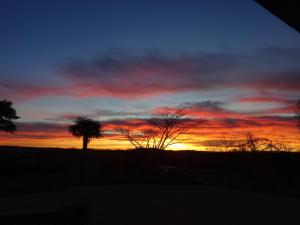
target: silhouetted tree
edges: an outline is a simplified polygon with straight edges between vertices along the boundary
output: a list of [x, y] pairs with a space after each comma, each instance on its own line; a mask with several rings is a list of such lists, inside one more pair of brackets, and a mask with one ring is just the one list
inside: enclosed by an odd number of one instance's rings
[[272, 151], [288, 152], [292, 151], [292, 148], [288, 145], [287, 144], [276, 141], [274, 141], [268, 138], [262, 137], [255, 137], [254, 133], [248, 132], [245, 139], [243, 140], [237, 140], [225, 138], [221, 139], [219, 147], [221, 148], [225, 151], [234, 151], [251, 152]]
[[99, 121], [95, 121], [91, 119], [83, 118], [78, 118], [75, 120], [75, 124], [69, 126], [69, 132], [76, 138], [83, 138], [83, 145], [82, 150], [83, 148], [82, 154], [83, 154], [81, 158], [81, 176], [80, 181], [81, 179], [81, 184], [85, 184], [85, 169], [86, 153], [88, 148], [88, 144], [92, 138], [98, 138], [102, 137], [101, 123]]
[[161, 150], [165, 150], [168, 146], [182, 142], [181, 136], [194, 126], [195, 122], [192, 118], [186, 116], [188, 113], [186, 108], [181, 106], [176, 108], [166, 108], [168, 107], [163, 108], [158, 112], [156, 116], [149, 119], [149, 123], [152, 124], [157, 131], [158, 137], [156, 143], [156, 148]]
[[179, 106], [180, 107], [172, 108], [164, 107], [159, 110], [153, 117], [147, 120], [147, 121], [151, 128], [142, 130], [133, 131], [129, 129], [121, 128], [117, 129], [118, 132], [124, 135], [133, 146], [137, 149], [151, 149], [164, 150], [171, 145], [176, 144], [182, 142], [181, 136], [184, 134], [195, 125], [196, 121], [189, 117], [188, 118], [188, 113], [187, 108]]
[[78, 118], [75, 120], [75, 124], [69, 126], [69, 132], [76, 138], [83, 138], [83, 146], [82, 148], [85, 152], [88, 148], [88, 144], [92, 138], [98, 138], [102, 137], [101, 123], [99, 121], [95, 121], [91, 119], [83, 118]]
[[127, 128], [118, 128], [117, 131], [118, 132], [122, 134], [136, 149], [157, 149], [157, 147], [156, 140], [158, 136], [158, 132], [152, 129], [146, 129], [139, 131], [133, 131]]
[[16, 125], [11, 121], [19, 118], [21, 118], [16, 115], [16, 111], [12, 106], [12, 102], [5, 100], [0, 100], [0, 130], [6, 132], [14, 133], [16, 130]]

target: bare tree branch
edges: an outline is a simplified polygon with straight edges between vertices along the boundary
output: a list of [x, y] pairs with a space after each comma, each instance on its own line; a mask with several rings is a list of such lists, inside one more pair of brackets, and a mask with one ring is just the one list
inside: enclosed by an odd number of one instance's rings
[[226, 150], [224, 151], [245, 151], [252, 152], [271, 151], [275, 151], [288, 152], [292, 151], [292, 147], [291, 147], [287, 144], [282, 143], [280, 142], [276, 142], [268, 138], [262, 138], [256, 137], [250, 132], [246, 134], [246, 138], [243, 140], [235, 140], [224, 137], [224, 139], [220, 141], [220, 147], [224, 149]]
[[[152, 128], [144, 130], [138, 131], [133, 132], [127, 129], [118, 128], [118, 132], [125, 136], [129, 141], [135, 148], [150, 149], [164, 150], [168, 147], [181, 141], [179, 138], [195, 125], [196, 121], [191, 118], [187, 116], [187, 108], [180, 106], [176, 108], [171, 108], [165, 107], [160, 109], [154, 116], [147, 120], [147, 121]], [[137, 133], [139, 135], [133, 135]]]

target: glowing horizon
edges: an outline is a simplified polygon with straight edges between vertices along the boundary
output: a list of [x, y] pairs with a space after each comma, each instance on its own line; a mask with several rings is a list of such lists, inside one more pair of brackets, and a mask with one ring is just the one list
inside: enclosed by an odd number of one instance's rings
[[[216, 118], [213, 118], [214, 113], [209, 114], [207, 111], [194, 111], [189, 114], [194, 115], [200, 114], [203, 117], [193, 117], [200, 123], [195, 127], [191, 128], [186, 134], [182, 135], [183, 141], [167, 148], [169, 150], [222, 150], [220, 146], [219, 148], [214, 143], [221, 141], [225, 138], [231, 140], [245, 140], [246, 134], [250, 132], [257, 137], [262, 138], [266, 138], [286, 144], [295, 150], [299, 150], [300, 145], [299, 138], [299, 131], [296, 125], [296, 120], [292, 117], [277, 118], [277, 122], [273, 116], [263, 117], [259, 115], [255, 117], [243, 114], [233, 113], [236, 118], [221, 117], [218, 112]], [[23, 146], [34, 147], [49, 147], [72, 148], [82, 148], [82, 140], [74, 138], [67, 130], [68, 126], [73, 122], [71, 118], [69, 121], [62, 124], [36, 124], [26, 128], [22, 128], [23, 124], [17, 124], [21, 126], [21, 129], [14, 134], [3, 134], [0, 138], [1, 145]], [[115, 131], [121, 127], [136, 130], [141, 130], [146, 128], [150, 128], [146, 119], [131, 119], [122, 119], [103, 122], [104, 137], [97, 139], [92, 139], [89, 148], [96, 149], [118, 149], [122, 150], [129, 149], [134, 149], [127, 139]], [[29, 128], [33, 131], [28, 132]], [[230, 111], [229, 115], [233, 114]], [[32, 136], [36, 138], [29, 138]]]

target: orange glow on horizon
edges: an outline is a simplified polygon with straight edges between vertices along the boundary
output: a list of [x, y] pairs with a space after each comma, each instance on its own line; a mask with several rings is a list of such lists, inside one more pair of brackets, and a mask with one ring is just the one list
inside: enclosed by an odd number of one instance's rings
[[[283, 143], [288, 144], [295, 149], [300, 149], [300, 134], [296, 127], [282, 126], [268, 126], [270, 127], [258, 128], [241, 127], [232, 129], [224, 128], [210, 128], [204, 127], [195, 128], [190, 130], [189, 134], [182, 136], [183, 141], [182, 142], [169, 147], [168, 150], [199, 150], [204, 151], [209, 150], [211, 146], [206, 145], [209, 141], [223, 140], [221, 139], [225, 138], [239, 140], [244, 140], [246, 132], [252, 132], [257, 137], [265, 137], [273, 140], [277, 140]], [[33, 138], [25, 137], [33, 133], [21, 131], [14, 134], [2, 134], [0, 138], [0, 145], [2, 145], [36, 147], [48, 147], [71, 148], [76, 148], [80, 149], [82, 146], [82, 139], [76, 139], [66, 132], [56, 133], [43, 138]], [[118, 134], [113, 136], [106, 136], [102, 138], [90, 140], [89, 148], [96, 149], [117, 149], [124, 150], [133, 148], [128, 141]], [[34, 135], [38, 136], [42, 136], [46, 133], [35, 132]]]
[[[181, 136], [182, 142], [176, 144], [168, 147], [168, 150], [201, 150], [203, 151], [212, 149], [211, 144], [224, 139], [244, 140], [248, 132], [253, 133], [254, 136], [260, 138], [267, 138], [274, 141], [289, 145], [295, 149], [300, 150], [300, 134], [299, 130], [296, 126], [296, 121], [292, 118], [286, 118], [267, 116], [256, 117], [243, 114], [235, 115], [225, 116], [221, 114], [211, 113], [213, 119], [208, 119], [209, 112], [206, 112], [205, 116], [197, 117], [201, 120], [197, 126], [190, 129], [187, 134]], [[0, 136], [0, 145], [39, 147], [79, 148], [79, 150], [82, 146], [82, 140], [74, 138], [68, 133], [67, 128], [69, 124], [33, 124], [21, 127], [14, 134], [4, 133]], [[104, 138], [90, 140], [89, 148], [98, 149], [133, 149], [132, 145], [122, 136], [114, 131], [120, 127], [136, 130], [141, 130], [151, 128], [144, 119], [134, 119], [127, 119], [119, 120], [114, 123], [104, 123], [103, 127], [104, 133]]]

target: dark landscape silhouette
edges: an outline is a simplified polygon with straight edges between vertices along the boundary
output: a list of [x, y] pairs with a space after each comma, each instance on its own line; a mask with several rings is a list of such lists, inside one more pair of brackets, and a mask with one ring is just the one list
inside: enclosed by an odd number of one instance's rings
[[[179, 108], [160, 112], [157, 117], [150, 118], [148, 123], [154, 127], [141, 132], [128, 130], [120, 128], [118, 130], [133, 146], [133, 150], [98, 150], [88, 149], [88, 143], [94, 138], [99, 138], [103, 136], [103, 130], [100, 122], [85, 118], [78, 118], [68, 128], [69, 132], [76, 138], [83, 138], [83, 149], [42, 148], [4, 146], [0, 147], [0, 175], [2, 184], [0, 188], [2, 195], [21, 195], [39, 192], [68, 190], [73, 187], [86, 187], [108, 185], [149, 184], [217, 187], [287, 196], [300, 197], [300, 183], [299, 179], [300, 167], [300, 153], [279, 142], [274, 142], [267, 138], [256, 138], [253, 133], [248, 133], [244, 140], [223, 139], [220, 143], [215, 152], [183, 151], [175, 151], [165, 150], [167, 146], [182, 141], [179, 137], [191, 127], [202, 123], [186, 115], [185, 108]], [[18, 216], [0, 215], [0, 220], [10, 224], [28, 224], [40, 224], [43, 220], [55, 224], [84, 224], [89, 212], [85, 204], [74, 205], [72, 204], [53, 211], [19, 214]], [[3, 99], [0, 110], [3, 132], [15, 132], [17, 127], [11, 121], [18, 118], [11, 102]], [[299, 101], [295, 109], [295, 115], [299, 123]]]
[[[88, 149], [88, 144], [92, 139], [104, 137], [101, 122], [81, 117], [75, 119], [73, 124], [68, 127], [68, 131], [76, 138], [82, 138], [83, 144], [81, 149], [43, 148], [4, 146], [0, 148], [3, 185], [0, 188], [9, 192], [19, 191], [23, 192], [70, 187], [78, 185], [90, 185], [114, 183], [118, 184], [129, 183], [166, 183], [220, 185], [226, 187], [238, 188], [268, 192], [299, 195], [300, 184], [296, 178], [300, 168], [297, 164], [299, 160], [299, 150], [275, 140], [267, 138], [256, 137], [254, 133], [247, 133], [244, 139], [236, 140], [232, 138], [225, 138], [214, 145], [213, 151], [200, 152], [187, 149], [183, 151], [174, 151], [166, 150], [167, 146], [185, 141], [180, 138], [192, 127], [201, 126], [201, 122], [188, 115], [187, 108], [181, 106], [177, 108], [164, 108], [148, 120], [150, 128], [139, 131], [133, 131], [123, 128], [116, 129], [134, 146], [129, 150], [100, 150]], [[2, 131], [12, 133], [16, 131], [18, 127], [11, 121], [19, 118], [10, 101], [2, 100], [0, 106], [0, 124]], [[295, 106], [296, 125], [300, 130], [300, 100]], [[26, 179], [20, 188], [18, 184], [18, 177], [23, 178], [25, 174]], [[16, 181], [10, 182], [11, 177]], [[278, 189], [273, 186], [275, 183]], [[44, 176], [46, 180], [42, 181]]]

